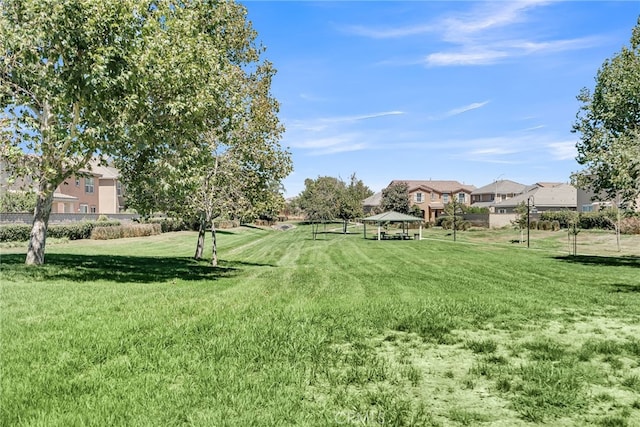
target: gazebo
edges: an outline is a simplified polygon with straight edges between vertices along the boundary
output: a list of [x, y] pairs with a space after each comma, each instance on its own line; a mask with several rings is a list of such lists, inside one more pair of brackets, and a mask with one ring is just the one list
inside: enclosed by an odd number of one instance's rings
[[[365, 218], [363, 218], [364, 230], [364, 239], [367, 236], [366, 229], [367, 222], [372, 223], [377, 223], [377, 233], [376, 240], [382, 240], [391, 238], [406, 239], [410, 239], [410, 237], [405, 230], [405, 224], [413, 222], [419, 222], [420, 224], [418, 238], [422, 240], [422, 223], [424, 219], [392, 211], [388, 211], [383, 213]], [[402, 233], [398, 234], [388, 235], [380, 230], [383, 223], [402, 223]]]

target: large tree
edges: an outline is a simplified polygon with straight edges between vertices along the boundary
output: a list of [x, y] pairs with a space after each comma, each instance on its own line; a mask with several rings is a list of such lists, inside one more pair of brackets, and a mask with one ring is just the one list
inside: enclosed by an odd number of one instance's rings
[[198, 138], [211, 127], [226, 132], [233, 126], [232, 119], [245, 104], [234, 91], [237, 82], [244, 82], [249, 70], [255, 68], [261, 50], [254, 46], [255, 33], [246, 19], [246, 9], [234, 3], [205, 0], [188, 2], [125, 0], [114, 2], [97, 2], [89, 0], [6, 0], [1, 2], [0, 37], [2, 48], [0, 55], [0, 99], [5, 118], [2, 122], [2, 156], [13, 168], [13, 172], [32, 176], [36, 182], [37, 202], [26, 263], [43, 264], [47, 229], [54, 189], [68, 177], [89, 168], [91, 157], [111, 155], [120, 160], [126, 172], [152, 164], [158, 164], [167, 157], [181, 158], [183, 152], [199, 151]]
[[394, 211], [405, 214], [410, 214], [409, 188], [407, 182], [397, 182], [382, 190], [381, 207], [383, 211]]
[[358, 179], [355, 173], [353, 173], [350, 178], [348, 185], [345, 182], [341, 192], [341, 196], [338, 202], [337, 217], [343, 220], [343, 233], [347, 233], [348, 222], [357, 218], [360, 218], [364, 215], [362, 201], [373, 194], [372, 190], [364, 184], [362, 180]]
[[640, 17], [632, 32], [631, 44], [603, 63], [596, 76], [596, 84], [593, 92], [584, 87], [577, 98], [582, 104], [572, 131], [580, 133], [580, 140], [577, 144], [578, 155], [576, 159], [585, 169], [574, 174], [572, 178], [577, 186], [593, 190], [597, 194], [605, 194], [611, 199], [619, 199], [628, 204], [633, 204], [640, 193]]
[[322, 176], [314, 180], [310, 178], [305, 179], [305, 188], [300, 194], [298, 198], [298, 203], [305, 215], [306, 219], [314, 224], [313, 229], [313, 236], [315, 240], [318, 233], [319, 224], [334, 220], [337, 216], [340, 203], [344, 189], [344, 182], [337, 178], [328, 176]]

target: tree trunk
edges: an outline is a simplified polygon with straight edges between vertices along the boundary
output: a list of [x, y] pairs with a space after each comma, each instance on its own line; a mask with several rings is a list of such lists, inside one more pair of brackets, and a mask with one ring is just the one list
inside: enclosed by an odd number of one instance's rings
[[343, 223], [343, 234], [346, 234], [347, 232], [348, 220], [345, 219]]
[[213, 245], [211, 263], [212, 266], [215, 267], [218, 265], [217, 246], [216, 233], [215, 225], [214, 221], [211, 221], [211, 225], [212, 241]]
[[199, 230], [197, 242], [196, 253], [195, 251], [194, 259], [199, 260], [201, 260], [203, 257], [204, 246], [206, 230], [205, 227], [205, 221], [201, 218], [199, 225]]
[[45, 258], [45, 247], [48, 224], [52, 207], [53, 197], [53, 191], [49, 191], [47, 183], [42, 183], [37, 199], [28, 249], [25, 264], [30, 265], [40, 265], [44, 264]]

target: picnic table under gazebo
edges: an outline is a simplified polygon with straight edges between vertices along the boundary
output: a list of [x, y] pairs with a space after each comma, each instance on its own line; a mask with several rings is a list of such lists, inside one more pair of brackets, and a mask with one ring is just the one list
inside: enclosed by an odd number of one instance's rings
[[[413, 238], [421, 240], [422, 238], [422, 227], [423, 219], [393, 211], [389, 211], [380, 214], [371, 216], [363, 219], [364, 229], [364, 238], [367, 238], [367, 223], [377, 223], [377, 234], [373, 237], [377, 240], [381, 240], [400, 239], [404, 240], [412, 238], [408, 232], [408, 223], [420, 222], [419, 233], [414, 235]], [[382, 225], [388, 223], [402, 223], [402, 233], [387, 233], [386, 231], [382, 231]]]

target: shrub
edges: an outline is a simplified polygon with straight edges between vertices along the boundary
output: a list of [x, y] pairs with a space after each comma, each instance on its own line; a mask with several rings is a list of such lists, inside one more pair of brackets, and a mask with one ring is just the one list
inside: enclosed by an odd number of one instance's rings
[[578, 227], [582, 229], [600, 229], [611, 230], [615, 229], [614, 221], [611, 218], [611, 214], [607, 211], [600, 211], [598, 212], [591, 212], [581, 213], [579, 216]]
[[[449, 216], [443, 216], [436, 219], [436, 225], [439, 225], [448, 230], [453, 228], [454, 224], [453, 223], [453, 217]], [[470, 228], [472, 224], [468, 221], [465, 221], [462, 216], [455, 216], [456, 225], [456, 230], [466, 230]]]
[[218, 221], [214, 221], [216, 229], [226, 229], [235, 228], [240, 226], [240, 222], [237, 220], [216, 220]]
[[15, 225], [6, 225], [0, 226], [0, 242], [7, 242], [28, 241], [30, 236], [31, 226], [26, 224], [17, 224]]
[[162, 228], [160, 224], [155, 223], [153, 224], [137, 224], [121, 226], [97, 227], [93, 228], [91, 235], [91, 239], [98, 240], [103, 240], [134, 237], [144, 237], [154, 235], [162, 234]]
[[621, 220], [620, 225], [620, 233], [625, 234], [640, 234], [640, 218], [636, 217], [629, 217]]
[[557, 211], [543, 212], [539, 215], [541, 220], [552, 221], [557, 221], [560, 228], [568, 228], [572, 221], [579, 215], [573, 211], [564, 210], [562, 211]]
[[167, 232], [182, 231], [192, 229], [184, 220], [173, 218], [152, 218], [147, 221], [148, 224], [159, 224], [163, 233]]
[[[86, 239], [90, 238], [92, 230], [98, 223], [96, 222], [78, 222], [74, 223], [49, 225], [47, 232], [47, 237], [74, 240]], [[8, 225], [0, 227], [0, 242], [17, 241], [28, 241], [30, 237], [31, 225], [22, 224], [18, 225]], [[98, 224], [102, 227], [119, 226], [120, 221], [103, 221]]]

